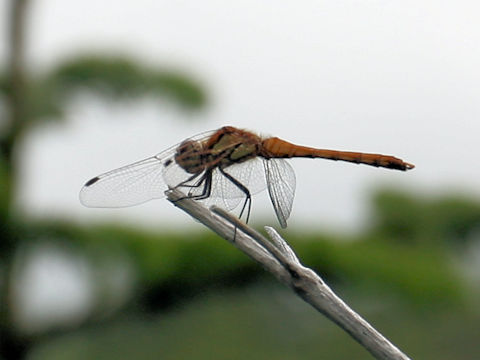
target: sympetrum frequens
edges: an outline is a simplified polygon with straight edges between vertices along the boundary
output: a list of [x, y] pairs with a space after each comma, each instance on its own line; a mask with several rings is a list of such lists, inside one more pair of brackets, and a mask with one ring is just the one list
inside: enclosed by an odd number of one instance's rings
[[84, 185], [80, 193], [81, 203], [89, 207], [122, 207], [135, 205], [154, 199], [163, 197], [167, 187], [185, 189], [188, 198], [206, 201], [210, 204], [217, 204], [229, 210], [233, 209], [243, 200], [240, 218], [247, 209], [247, 223], [251, 208], [251, 195], [259, 192], [267, 188], [277, 217], [281, 226], [285, 229], [292, 207], [296, 184], [294, 171], [285, 158], [299, 157], [338, 160], [404, 171], [415, 168], [413, 165], [395, 157], [386, 155], [318, 149], [296, 145], [275, 137], [263, 138], [251, 132], [228, 126], [215, 130], [188, 139], [154, 156], [92, 178]]

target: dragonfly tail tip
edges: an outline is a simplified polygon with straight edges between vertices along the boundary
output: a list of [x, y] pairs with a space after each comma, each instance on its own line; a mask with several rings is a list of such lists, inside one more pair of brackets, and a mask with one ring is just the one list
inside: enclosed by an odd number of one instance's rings
[[406, 170], [410, 170], [415, 168], [415, 165], [414, 165], [410, 163], [405, 163], [406, 167]]

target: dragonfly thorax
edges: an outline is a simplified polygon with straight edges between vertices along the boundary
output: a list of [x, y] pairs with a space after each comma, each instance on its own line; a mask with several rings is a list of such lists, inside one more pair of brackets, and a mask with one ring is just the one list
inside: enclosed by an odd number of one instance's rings
[[258, 146], [260, 142], [258, 137], [252, 134], [250, 135], [243, 132], [235, 128], [226, 127], [221, 135], [216, 137], [214, 140], [207, 144], [208, 149], [207, 154], [207, 162], [205, 163], [225, 168], [234, 164], [242, 163], [255, 157], [258, 155]]

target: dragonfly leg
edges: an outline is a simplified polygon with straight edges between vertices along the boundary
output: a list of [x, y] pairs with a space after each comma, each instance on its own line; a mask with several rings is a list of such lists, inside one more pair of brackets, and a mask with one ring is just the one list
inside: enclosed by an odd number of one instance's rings
[[[177, 188], [183, 188], [183, 187], [191, 189], [192, 188], [196, 188], [200, 186], [204, 181], [206, 176], [202, 176], [202, 177], [196, 184], [192, 185], [186, 184], [189, 182], [193, 180], [201, 174], [197, 173], [192, 175], [192, 176], [175, 186], [175, 190]], [[179, 201], [185, 199], [193, 198], [196, 196], [192, 196], [190, 193], [184, 197], [180, 198], [174, 201]]]
[[[241, 218], [246, 208], [247, 208], [247, 212], [246, 221], [244, 222], [248, 223], [250, 215], [251, 209], [251, 196], [250, 192], [246, 186], [245, 186], [231, 175], [226, 172], [220, 167], [219, 166], [219, 171], [238, 188], [245, 194], [246, 198], [244, 203], [240, 212], [239, 218]], [[247, 206], [247, 202], [248, 204], [248, 209]]]
[[[175, 188], [184, 187], [190, 188], [194, 187], [198, 187], [200, 185], [187, 185], [187, 183], [193, 180], [200, 175], [200, 173], [196, 173], [192, 175], [192, 176], [175, 186]], [[200, 184], [202, 180], [203, 181], [202, 179], [200, 182]]]
[[[188, 195], [183, 198], [177, 199], [180, 200], [187, 198], [195, 200], [200, 200], [205, 199], [209, 197], [211, 193], [212, 181], [212, 174], [210, 170], [207, 170], [199, 180], [194, 184], [191, 185], [187, 183], [193, 180], [201, 174], [195, 174], [186, 180], [177, 185], [176, 188], [181, 187], [189, 188], [190, 190]], [[192, 195], [191, 190], [195, 188], [200, 188], [198, 187], [203, 186], [202, 192], [197, 195]]]
[[204, 183], [204, 186], [201, 194], [191, 196], [192, 199], [197, 200], [202, 200], [207, 198], [210, 197], [211, 193], [212, 185], [212, 172], [211, 170], [207, 170], [198, 183], [198, 184], [191, 186], [193, 187], [197, 187], [201, 186], [202, 183]]

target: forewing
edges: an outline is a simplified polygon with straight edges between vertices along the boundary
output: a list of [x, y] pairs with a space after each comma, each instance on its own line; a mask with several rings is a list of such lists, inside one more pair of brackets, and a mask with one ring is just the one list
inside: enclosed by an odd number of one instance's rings
[[164, 196], [164, 192], [167, 188], [163, 180], [162, 175], [163, 164], [162, 159], [155, 157], [150, 158], [107, 172], [89, 180], [83, 187], [80, 192], [80, 200], [83, 205], [90, 207], [124, 207], [136, 205], [156, 198], [160, 198]]
[[[154, 156], [97, 176], [88, 181], [83, 187], [80, 192], [80, 200], [83, 205], [90, 207], [125, 207], [140, 204], [153, 199], [164, 197], [164, 192], [168, 189], [167, 185], [173, 187], [190, 176], [177, 165], [174, 158], [175, 151], [179, 145], [179, 143]], [[193, 140], [202, 141], [208, 138], [215, 131], [208, 131], [191, 138]]]
[[287, 228], [287, 220], [290, 215], [293, 203], [295, 192], [296, 180], [294, 170], [286, 160], [282, 159], [265, 159], [264, 164], [267, 183], [269, 194], [271, 200], [277, 217], [282, 228]]

